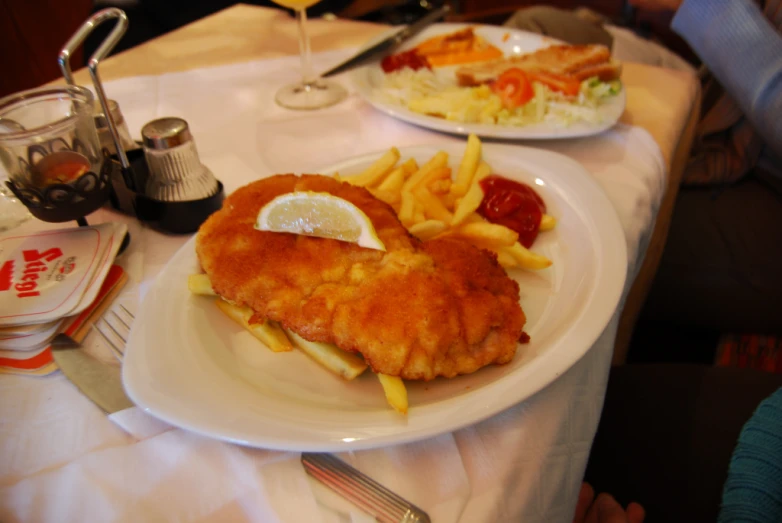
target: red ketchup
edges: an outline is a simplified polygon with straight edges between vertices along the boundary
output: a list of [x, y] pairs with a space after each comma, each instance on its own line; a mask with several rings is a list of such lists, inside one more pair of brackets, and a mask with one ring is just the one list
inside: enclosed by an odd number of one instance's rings
[[519, 234], [519, 243], [528, 248], [532, 245], [538, 234], [542, 216], [546, 211], [545, 204], [538, 194], [528, 185], [503, 178], [497, 175], [490, 175], [479, 182], [484, 193], [483, 199], [478, 209], [478, 213], [491, 222], [510, 228]]
[[406, 67], [416, 70], [423, 68], [432, 69], [426, 57], [419, 54], [414, 48], [413, 50], [387, 56], [381, 61], [381, 66], [385, 73], [389, 73]]

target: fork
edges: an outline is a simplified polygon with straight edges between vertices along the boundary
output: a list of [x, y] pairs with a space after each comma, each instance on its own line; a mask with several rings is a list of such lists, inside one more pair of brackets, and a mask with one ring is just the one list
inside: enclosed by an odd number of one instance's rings
[[[117, 305], [124, 311], [126, 318], [119, 314], [116, 307], [98, 316], [101, 312], [101, 307], [95, 307], [82, 319], [75, 331], [70, 330], [58, 334], [51, 342], [51, 355], [61, 372], [88, 398], [106, 413], [110, 414], [133, 406], [133, 402], [125, 394], [121, 381], [121, 371], [119, 367], [108, 363], [83, 345], [87, 333], [99, 323], [105, 328], [98, 328], [98, 332], [107, 340], [113, 355], [121, 362], [127, 333], [131, 332], [128, 319], [134, 316], [123, 305]], [[116, 333], [117, 338], [113, 339], [103, 331], [106, 327]], [[104, 301], [103, 306], [110, 302]]]
[[[123, 359], [125, 346], [127, 342], [127, 337], [131, 328], [130, 324], [136, 317], [123, 305], [119, 303], [119, 307], [125, 314], [126, 318], [117, 313], [115, 309], [112, 309], [92, 325], [92, 329], [100, 335], [110, 348], [115, 358], [121, 363]], [[109, 321], [108, 315], [114, 321]]]
[[430, 523], [430, 519], [426, 512], [406, 500], [351, 466], [330, 454], [308, 453], [304, 452], [301, 456], [301, 460], [306, 472], [343, 497], [368, 513], [382, 523]]
[[[404, 499], [351, 466], [331, 455], [310, 453], [301, 454], [301, 462], [307, 473], [346, 499], [370, 514], [382, 523], [430, 523], [430, 518], [423, 510]], [[92, 327], [110, 347], [114, 356], [122, 362], [128, 334], [135, 316], [123, 305], [119, 304], [122, 314], [113, 309], [94, 323]]]

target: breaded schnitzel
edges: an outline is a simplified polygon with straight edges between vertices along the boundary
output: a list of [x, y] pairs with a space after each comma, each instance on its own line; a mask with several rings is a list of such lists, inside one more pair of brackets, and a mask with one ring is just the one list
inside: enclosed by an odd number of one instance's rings
[[[489, 253], [458, 239], [438, 239], [422, 242], [408, 233], [390, 206], [376, 199], [365, 189], [318, 175], [280, 175], [250, 183], [227, 197], [221, 210], [213, 214], [199, 229], [196, 246], [197, 256], [218, 295], [256, 311], [253, 321], [274, 320], [308, 340], [331, 343], [347, 351], [360, 353], [375, 372], [411, 379], [429, 380], [439, 376], [451, 377], [472, 372], [491, 363], [508, 363], [513, 357], [526, 319], [519, 304], [519, 287]], [[254, 230], [254, 224], [261, 208], [278, 195], [295, 191], [327, 192], [353, 203], [370, 218], [387, 249], [386, 253], [335, 240]]]

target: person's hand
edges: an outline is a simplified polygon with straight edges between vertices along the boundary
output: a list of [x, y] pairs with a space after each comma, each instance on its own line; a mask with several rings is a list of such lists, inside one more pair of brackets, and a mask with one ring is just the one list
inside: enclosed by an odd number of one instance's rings
[[652, 11], [675, 11], [679, 8], [683, 1], [684, 0], [629, 0], [630, 5], [640, 9]]
[[642, 506], [637, 503], [630, 503], [625, 511], [610, 494], [602, 493], [595, 499], [594, 489], [586, 481], [582, 486], [579, 496], [573, 523], [643, 523], [645, 516], [645, 511]]

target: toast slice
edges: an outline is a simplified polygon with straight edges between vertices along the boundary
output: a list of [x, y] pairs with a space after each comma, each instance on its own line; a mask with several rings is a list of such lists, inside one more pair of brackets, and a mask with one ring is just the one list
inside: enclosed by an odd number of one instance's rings
[[459, 84], [463, 86], [475, 86], [493, 81], [507, 69], [514, 68], [530, 71], [544, 72], [553, 75], [574, 78], [580, 81], [593, 76], [598, 76], [603, 82], [619, 78], [621, 71], [621, 64], [611, 59], [610, 51], [606, 46], [594, 44], [588, 45], [555, 45], [524, 55], [511, 57], [494, 61], [460, 67], [455, 73]]

